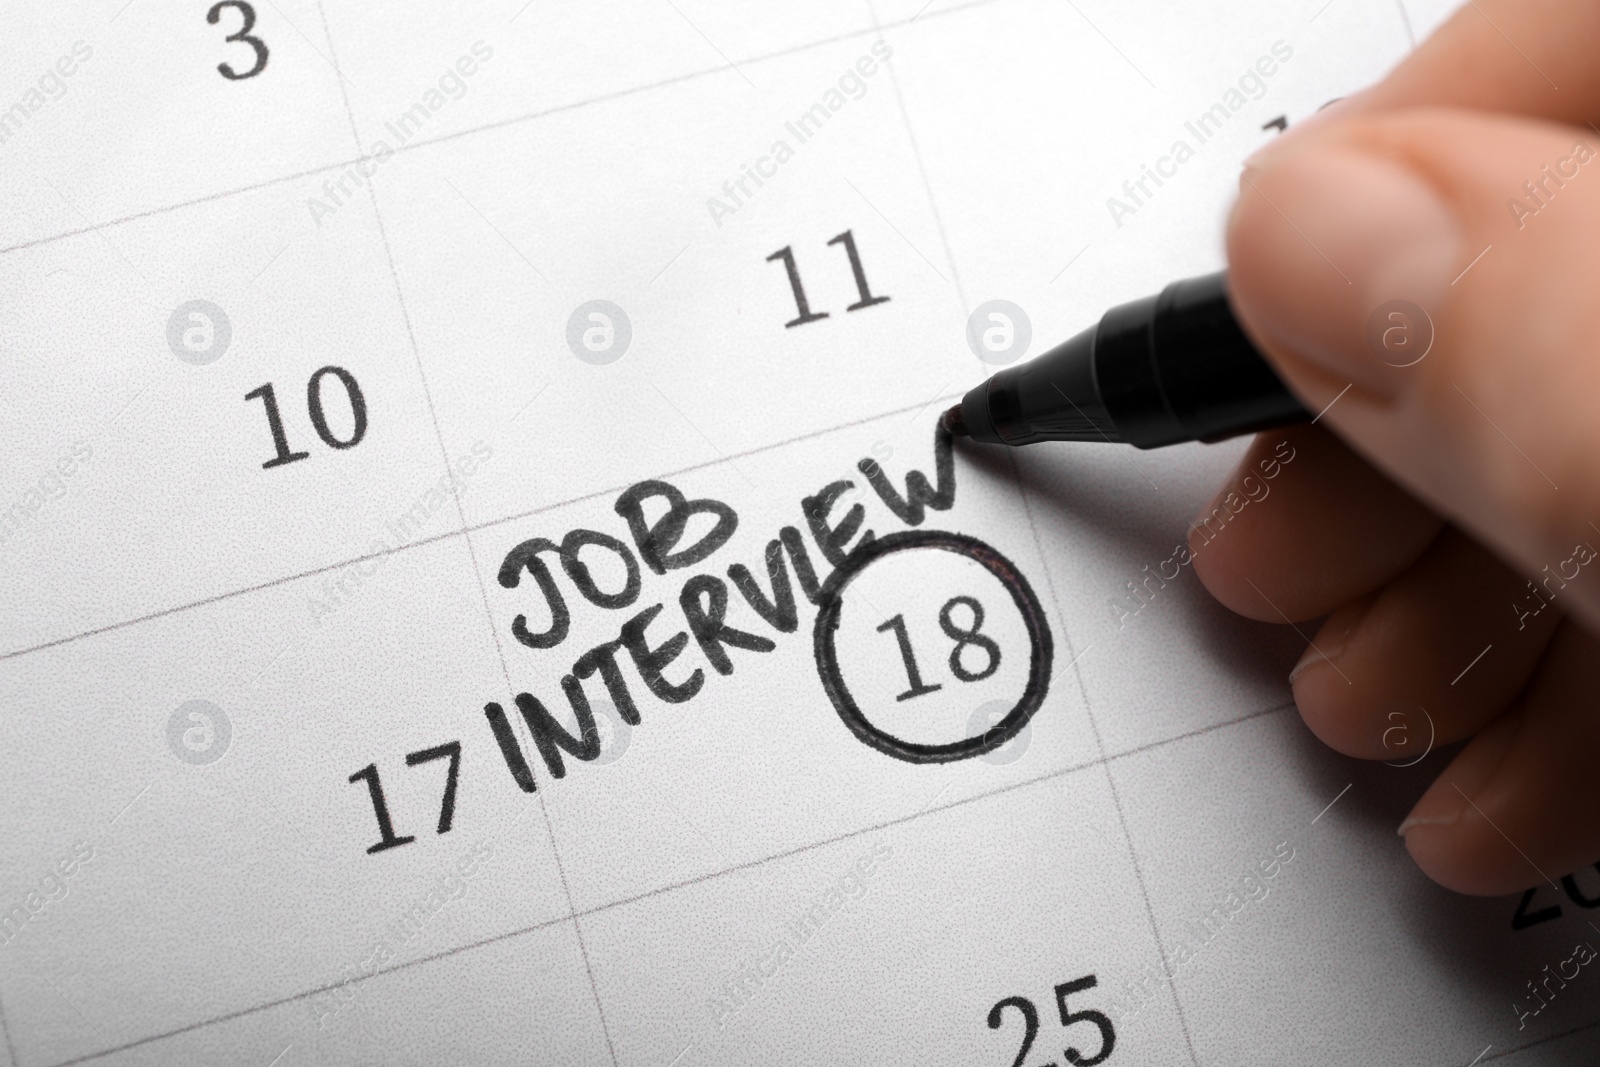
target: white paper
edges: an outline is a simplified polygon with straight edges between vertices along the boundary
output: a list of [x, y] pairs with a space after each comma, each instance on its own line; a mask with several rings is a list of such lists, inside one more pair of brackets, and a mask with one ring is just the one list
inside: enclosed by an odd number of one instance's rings
[[[1443, 757], [1406, 771], [1328, 753], [1298, 723], [1285, 679], [1302, 639], [1228, 614], [1183, 570], [1134, 614], [1113, 606], [1167, 557], [1243, 445], [1186, 446], [1153, 453], [1089, 446], [954, 450], [953, 496], [898, 514], [858, 464], [906, 495], [910, 471], [936, 484], [937, 414], [991, 370], [965, 343], [968, 314], [994, 298], [1025, 309], [1038, 353], [1119, 302], [1222, 265], [1218, 236], [1243, 157], [1288, 124], [1379, 76], [1446, 15], [1443, 5], [1349, 0], [1213, 5], [852, 0], [783, 7], [660, 0], [385, 5], [285, 0], [205, 6], [110, 0], [13, 6], [0, 20], [0, 384], [5, 596], [0, 601], [0, 1026], [12, 1067], [97, 1063], [1011, 1064], [1032, 1005], [1039, 1032], [1024, 1062], [1136, 1064], [1580, 1062], [1600, 1050], [1586, 968], [1534, 1015], [1528, 989], [1592, 938], [1593, 871], [1522, 909], [1561, 915], [1514, 931], [1519, 899], [1466, 900], [1427, 882], [1392, 831]], [[771, 596], [766, 551], [786, 527], [822, 580], [833, 570], [802, 501], [843, 480], [829, 526], [859, 504], [864, 528], [898, 546], [845, 587], [835, 648], [845, 686], [873, 728], [917, 746], [977, 739], [1022, 698], [1041, 644], [1020, 604], [1033, 597], [1051, 651], [1037, 712], [1002, 749], [951, 762], [914, 762], [862, 741], [828, 697], [794, 552], [781, 549], [795, 616], [762, 618], [728, 572], [741, 564]], [[737, 513], [737, 528], [707, 556], [657, 575], [617, 504], [651, 480]], [[653, 692], [626, 646], [614, 658], [639, 720], [623, 723], [597, 666], [578, 683], [599, 711], [599, 753], [586, 747], [561, 679], [654, 604], [647, 646], [687, 635], [659, 687], [701, 687], [680, 703]], [[589, 602], [553, 548], [538, 554], [569, 612], [563, 639], [531, 648], [555, 620], [518, 547], [581, 530], [604, 536], [576, 552], [608, 607]], [[688, 632], [688, 583], [727, 593], [725, 663]], [[533, 696], [572, 733], [557, 777], [518, 707]], [[699, 507], [667, 552], [718, 539], [712, 505]], [[795, 327], [787, 248], [817, 319]], [[270, 385], [290, 462], [279, 463], [262, 386]], [[460, 753], [448, 830], [441, 827], [452, 742]], [[948, 547], [977, 541], [1004, 560], [991, 568]], [[381, 851], [374, 777], [397, 841]], [[577, 317], [595, 299], [626, 316]], [[1189, 127], [1221, 104], [1203, 142]]]

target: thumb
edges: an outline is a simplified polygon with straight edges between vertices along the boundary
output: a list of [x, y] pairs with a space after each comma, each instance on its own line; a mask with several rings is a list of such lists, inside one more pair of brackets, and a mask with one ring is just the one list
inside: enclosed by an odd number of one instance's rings
[[[1600, 139], [1589, 129], [1462, 111], [1427, 108], [1334, 120], [1250, 161], [1229, 226], [1230, 294], [1243, 324], [1306, 404], [1369, 461], [1533, 577], [1588, 563], [1600, 539], [1600, 255]], [[1600, 582], [1590, 580], [1562, 593], [1566, 608], [1600, 631]]]

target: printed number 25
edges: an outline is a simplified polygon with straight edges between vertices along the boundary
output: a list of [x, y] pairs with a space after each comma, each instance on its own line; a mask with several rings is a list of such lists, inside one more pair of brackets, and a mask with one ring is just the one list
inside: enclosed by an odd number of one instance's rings
[[269, 52], [265, 42], [250, 33], [255, 24], [256, 14], [252, 6], [244, 0], [219, 0], [210, 9], [207, 15], [208, 24], [217, 25], [223, 8], [235, 8], [240, 12], [242, 24], [237, 32], [225, 38], [227, 42], [244, 42], [250, 45], [255, 55], [255, 65], [241, 73], [225, 62], [218, 65], [217, 70], [228, 80], [242, 80], [259, 74], [267, 65]]
[[[1093, 1023], [1100, 1032], [1100, 1047], [1093, 1057], [1086, 1056], [1076, 1047], [1065, 1048], [1065, 1059], [1075, 1067], [1094, 1067], [1108, 1059], [1115, 1046], [1115, 1031], [1111, 1019], [1098, 1010], [1070, 1011], [1067, 1002], [1067, 997], [1095, 987], [1098, 981], [1092, 974], [1054, 987], [1062, 1025], [1066, 1029], [1078, 1023]], [[1031, 1001], [1021, 996], [1003, 998], [991, 1008], [987, 1020], [989, 1028], [999, 1030], [1004, 1010], [1009, 1007], [1014, 1008], [1022, 1015], [1025, 1028], [1023, 1042], [1011, 1067], [1025, 1067], [1025, 1061], [1038, 1034], [1039, 1024], [1037, 1010]]]

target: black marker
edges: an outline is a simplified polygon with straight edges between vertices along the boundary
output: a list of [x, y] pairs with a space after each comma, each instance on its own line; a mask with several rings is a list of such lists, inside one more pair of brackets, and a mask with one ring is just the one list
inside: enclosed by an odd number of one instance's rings
[[980, 442], [1021, 445], [1044, 441], [1100, 441], [1128, 443], [1146, 449], [1192, 440], [1213, 441], [1311, 418], [1242, 332], [1227, 301], [1225, 272], [1172, 283], [1158, 295], [1112, 308], [1096, 325], [1032, 360], [1002, 371], [970, 391], [942, 417], [947, 430]]

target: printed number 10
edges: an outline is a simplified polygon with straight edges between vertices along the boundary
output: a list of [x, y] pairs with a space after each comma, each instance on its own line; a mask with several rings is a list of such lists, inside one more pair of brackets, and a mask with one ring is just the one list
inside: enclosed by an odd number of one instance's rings
[[[307, 386], [308, 413], [318, 437], [331, 448], [341, 450], [352, 448], [362, 440], [367, 428], [367, 411], [365, 399], [355, 377], [342, 367], [329, 365], [321, 368], [312, 375]], [[269, 382], [246, 394], [246, 401], [261, 398], [276, 452], [275, 457], [262, 463], [263, 469], [269, 469], [308, 458], [309, 452], [291, 450], [278, 406], [273, 385]], [[333, 375], [343, 385], [351, 411], [353, 427], [349, 437], [344, 439], [336, 437], [326, 421], [322, 398], [322, 383], [327, 375]]]

